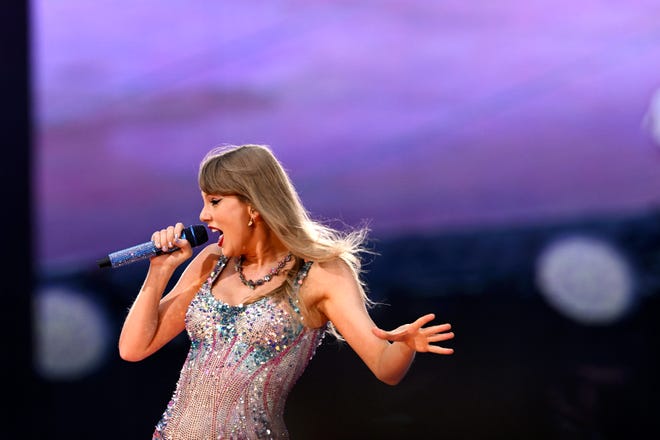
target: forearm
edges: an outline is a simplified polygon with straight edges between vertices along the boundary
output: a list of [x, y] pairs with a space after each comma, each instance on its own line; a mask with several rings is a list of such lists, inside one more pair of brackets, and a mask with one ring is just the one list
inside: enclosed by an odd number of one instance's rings
[[415, 351], [402, 342], [394, 342], [389, 344], [382, 352], [379, 361], [376, 376], [382, 381], [390, 385], [396, 385], [401, 381], [408, 371], [415, 357]]
[[123, 325], [119, 340], [119, 347], [120, 355], [124, 360], [135, 361], [140, 360], [149, 355], [149, 348], [156, 334], [159, 324], [159, 305], [168, 282], [173, 273], [173, 269], [161, 266], [150, 266], [146, 278], [135, 300], [128, 313]]

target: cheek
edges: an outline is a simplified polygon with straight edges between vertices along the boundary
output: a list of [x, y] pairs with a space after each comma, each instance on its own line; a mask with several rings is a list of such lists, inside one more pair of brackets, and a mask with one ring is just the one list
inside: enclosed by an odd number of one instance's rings
[[236, 221], [231, 221], [229, 222], [225, 222], [223, 226], [223, 236], [221, 245], [224, 255], [228, 257], [238, 256], [242, 254], [243, 245], [246, 238], [244, 235], [244, 228], [241, 228]]

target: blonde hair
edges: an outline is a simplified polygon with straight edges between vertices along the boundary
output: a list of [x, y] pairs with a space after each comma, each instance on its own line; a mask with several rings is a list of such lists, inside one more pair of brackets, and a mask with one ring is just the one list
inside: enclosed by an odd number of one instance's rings
[[[269, 228], [297, 259], [296, 267], [300, 267], [301, 260], [320, 262], [325, 262], [340, 259], [348, 266], [359, 287], [365, 305], [370, 306], [374, 304], [368, 297], [362, 277], [361, 253], [369, 252], [364, 245], [368, 231], [366, 227], [344, 232], [312, 219], [304, 207], [288, 175], [268, 146], [263, 145], [247, 144], [238, 146], [232, 145], [217, 147], [207, 153], [200, 164], [198, 179], [200, 189], [206, 194], [235, 195], [241, 198], [255, 209]], [[291, 275], [283, 285], [284, 293], [293, 298], [293, 280]], [[340, 339], [342, 338], [330, 322], [330, 332]]]

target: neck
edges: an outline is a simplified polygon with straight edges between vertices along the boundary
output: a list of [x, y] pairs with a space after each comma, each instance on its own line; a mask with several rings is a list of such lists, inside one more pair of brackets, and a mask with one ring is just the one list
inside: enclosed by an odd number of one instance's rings
[[272, 263], [280, 260], [286, 256], [289, 252], [285, 245], [273, 234], [258, 227], [254, 233], [253, 245], [243, 253], [243, 266], [256, 265], [257, 270], [262, 267], [272, 265]]
[[291, 259], [293, 254], [289, 253], [277, 263], [277, 265], [270, 269], [267, 274], [260, 278], [256, 279], [247, 279], [244, 273], [242, 263], [242, 257], [240, 257], [236, 260], [235, 269], [242, 283], [246, 286], [253, 290], [277, 277]]

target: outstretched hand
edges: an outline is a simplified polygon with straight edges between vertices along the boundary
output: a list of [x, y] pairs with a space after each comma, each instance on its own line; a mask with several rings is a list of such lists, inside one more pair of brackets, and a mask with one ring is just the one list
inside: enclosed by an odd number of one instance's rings
[[450, 331], [451, 325], [448, 323], [426, 327], [422, 327], [436, 318], [434, 314], [428, 314], [419, 318], [412, 323], [402, 325], [395, 329], [390, 331], [385, 331], [375, 326], [372, 330], [377, 337], [393, 342], [400, 342], [405, 343], [408, 347], [417, 352], [428, 352], [447, 355], [452, 354], [455, 350], [431, 344], [433, 343], [453, 339], [454, 333]]

